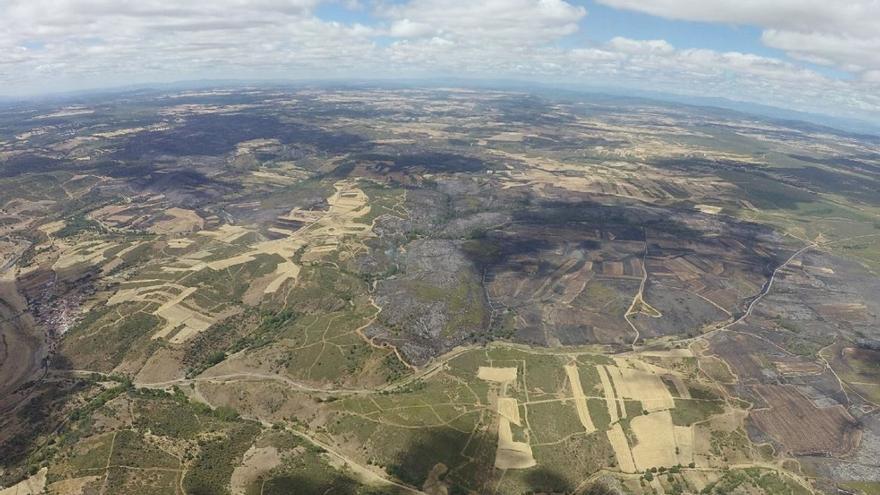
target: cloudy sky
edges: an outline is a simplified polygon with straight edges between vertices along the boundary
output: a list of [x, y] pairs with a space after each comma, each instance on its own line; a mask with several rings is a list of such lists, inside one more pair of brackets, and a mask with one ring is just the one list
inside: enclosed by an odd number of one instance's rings
[[796, 109], [880, 121], [880, 0], [266, 0], [0, 0], [0, 94], [14, 96], [138, 83], [223, 78], [250, 79], [358, 79], [444, 77], [525, 80], [591, 87], [627, 88], [703, 96], [717, 96]]

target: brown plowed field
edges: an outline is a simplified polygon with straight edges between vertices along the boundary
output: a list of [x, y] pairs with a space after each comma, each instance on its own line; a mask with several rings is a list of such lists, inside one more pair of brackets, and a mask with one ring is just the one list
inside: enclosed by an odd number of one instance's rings
[[818, 408], [794, 387], [786, 385], [757, 385], [754, 390], [769, 404], [770, 408], [755, 410], [750, 414], [759, 428], [783, 445], [793, 454], [843, 454], [852, 450], [858, 444], [859, 436], [855, 421], [842, 406]]
[[760, 381], [763, 376], [761, 365], [755, 360], [754, 355], [762, 355], [762, 350], [766, 349], [766, 344], [750, 336], [739, 334], [733, 334], [722, 340], [713, 340], [711, 351], [728, 363], [741, 382]]

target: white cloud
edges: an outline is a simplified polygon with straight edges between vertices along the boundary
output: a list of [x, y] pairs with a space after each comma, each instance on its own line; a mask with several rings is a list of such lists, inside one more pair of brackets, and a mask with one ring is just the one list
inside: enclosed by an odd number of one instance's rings
[[319, 76], [329, 67], [337, 68], [343, 59], [352, 72], [370, 66], [375, 45], [372, 38], [378, 30], [367, 26], [323, 21], [313, 15], [318, 0], [190, 0], [183, 2], [168, 0], [143, 0], [136, 2], [108, 0], [0, 0], [0, 87], [24, 93], [145, 81], [176, 80], [201, 77], [262, 77]]
[[[514, 45], [544, 43], [577, 31], [579, 20], [587, 14], [583, 7], [575, 6], [563, 0], [491, 0], [469, 1], [427, 0], [412, 0], [407, 3], [383, 8], [380, 13], [393, 21], [392, 30], [402, 22], [422, 27], [430, 27], [435, 32], [441, 32], [459, 42], [481, 42], [490, 41], [497, 44]], [[427, 34], [421, 31], [415, 37]]]
[[873, 0], [610, 0], [598, 0], [599, 2], [613, 7], [631, 10], [671, 19], [759, 26], [764, 29], [762, 40], [767, 46], [785, 51], [790, 57], [813, 63], [835, 67], [861, 75], [865, 72], [880, 69], [880, 1]]
[[769, 46], [785, 50], [791, 57], [822, 65], [837, 66], [844, 70], [859, 73], [874, 69], [880, 69], [880, 24], [877, 33], [872, 37], [851, 36], [845, 33], [805, 33], [772, 29], [765, 30], [762, 35], [763, 42]]
[[635, 40], [622, 37], [614, 37], [608, 44], [610, 48], [623, 53], [636, 54], [653, 53], [668, 54], [674, 51], [673, 46], [664, 40]]
[[[143, 82], [207, 78], [277, 78], [443, 76], [510, 78], [655, 90], [705, 96], [720, 96], [800, 109], [880, 119], [880, 72], [869, 36], [834, 45], [843, 34], [797, 39], [790, 30], [809, 23], [812, 14], [786, 20], [786, 30], [766, 30], [764, 42], [782, 45], [799, 58], [838, 64], [844, 52], [862, 51], [861, 64], [846, 65], [861, 76], [853, 81], [832, 79], [793, 63], [745, 53], [676, 48], [666, 41], [616, 37], [606, 43], [571, 46], [574, 38], [559, 42], [577, 30], [587, 11], [563, 0], [417, 0], [376, 7], [369, 25], [331, 21], [317, 17], [318, 0], [190, 0], [143, 0], [137, 3], [112, 0], [0, 0], [0, 93], [26, 93]], [[716, 9], [696, 8], [697, 15], [730, 21], [725, 2], [715, 2]], [[739, 20], [753, 22], [752, 0], [743, 0]], [[656, 0], [668, 10], [678, 4], [673, 0]], [[826, 49], [802, 49], [819, 39]], [[602, 0], [634, 6], [639, 0]], [[769, 12], [768, 19], [782, 19], [786, 14]], [[361, 16], [368, 11], [356, 4]]]
[[414, 22], [406, 18], [404, 18], [393, 22], [389, 33], [391, 36], [405, 38], [416, 38], [426, 36], [437, 32], [429, 24], [418, 22]]

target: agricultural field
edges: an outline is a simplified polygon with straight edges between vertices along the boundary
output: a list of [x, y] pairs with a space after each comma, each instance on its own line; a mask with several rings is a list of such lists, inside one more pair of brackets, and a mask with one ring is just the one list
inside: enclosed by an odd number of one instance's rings
[[480, 494], [484, 493], [747, 494], [875, 493], [880, 483], [880, 160], [878, 138], [721, 110], [597, 95], [439, 88], [342, 88], [302, 86], [172, 92], [147, 90], [31, 109], [0, 106], [0, 495], [38, 494]]

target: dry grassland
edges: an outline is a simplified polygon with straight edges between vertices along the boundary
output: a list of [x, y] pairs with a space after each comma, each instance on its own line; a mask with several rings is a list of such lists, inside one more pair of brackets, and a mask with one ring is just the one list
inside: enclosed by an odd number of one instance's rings
[[[562, 162], [551, 158], [532, 156], [489, 148], [489, 152], [507, 160], [526, 165], [515, 170], [511, 165], [504, 173], [508, 178], [502, 181], [502, 188], [528, 187], [541, 194], [546, 189], [561, 188], [572, 192], [591, 193], [644, 200], [675, 199], [669, 191], [669, 186], [687, 189], [696, 198], [710, 198], [717, 197], [732, 187], [721, 180], [705, 179], [697, 180], [689, 176], [675, 176], [666, 172], [662, 173], [624, 161], [618, 162], [605, 162], [603, 167], [595, 167], [582, 164]], [[631, 158], [630, 153], [621, 158]], [[601, 147], [594, 148], [601, 153]]]
[[115, 243], [100, 241], [90, 241], [73, 246], [67, 245], [62, 249], [62, 253], [52, 267], [53, 271], [72, 267], [79, 264], [96, 265], [105, 260], [104, 252], [115, 246]]
[[407, 134], [411, 133], [427, 135], [430, 139], [447, 139], [461, 137], [461, 134], [447, 131], [449, 127], [446, 123], [396, 123], [394, 126], [387, 129], [396, 134]]
[[676, 375], [667, 375], [673, 384], [679, 397], [683, 399], [690, 399], [691, 397], [690, 391], [680, 376]]
[[165, 215], [155, 222], [148, 230], [153, 233], [162, 235], [167, 234], [200, 231], [204, 226], [204, 220], [195, 211], [181, 208], [173, 207], [165, 211]]
[[675, 443], [678, 450], [677, 456], [679, 464], [686, 465], [694, 461], [695, 437], [694, 427], [685, 426], [674, 426]]
[[257, 448], [254, 444], [244, 454], [241, 464], [235, 468], [231, 476], [230, 485], [232, 495], [245, 495], [248, 484], [257, 479], [261, 475], [280, 465], [282, 461], [278, 451], [275, 447], [270, 446]]
[[[107, 260], [105, 253], [112, 248], [118, 246], [115, 243], [102, 241], [90, 241], [73, 246], [66, 244], [62, 244], [61, 253], [52, 266], [53, 270], [59, 270], [73, 267], [82, 264], [89, 266], [96, 266]], [[124, 263], [124, 256], [144, 244], [143, 242], [136, 242], [131, 245], [119, 251], [105, 264], [101, 268], [102, 272], [107, 273]]]
[[57, 111], [47, 114], [43, 114], [33, 117], [35, 119], [46, 119], [53, 118], [74, 116], [94, 114], [95, 110], [82, 107], [67, 107]]
[[38, 471], [35, 475], [28, 478], [11, 487], [0, 490], [0, 495], [38, 495], [43, 493], [45, 489], [48, 469], [44, 467]]
[[624, 274], [624, 270], [623, 263], [619, 261], [606, 261], [602, 262], [602, 266], [603, 274], [607, 276], [620, 276]]
[[694, 207], [701, 212], [706, 214], [715, 215], [721, 212], [722, 207], [703, 204], [699, 204]]
[[297, 280], [300, 270], [300, 266], [290, 261], [286, 261], [278, 265], [273, 275], [274, 277], [264, 290], [264, 294], [273, 294], [288, 280]]
[[169, 125], [163, 124], [154, 124], [149, 126], [138, 127], [118, 129], [113, 131], [101, 132], [93, 134], [94, 137], [103, 138], [112, 138], [130, 135], [146, 131], [150, 131], [151, 132], [167, 130], [171, 128]]
[[102, 476], [86, 476], [84, 477], [66, 479], [52, 483], [47, 486], [47, 490], [50, 495], [84, 495], [87, 485], [96, 484], [104, 477]]
[[[598, 365], [597, 369], [604, 393], [607, 408], [612, 425], [606, 434], [614, 450], [619, 468], [624, 472], [639, 472], [652, 467], [686, 465], [694, 461], [694, 431], [692, 427], [680, 427], [673, 424], [671, 411], [676, 406], [673, 397], [661, 379], [662, 375], [672, 376], [679, 394], [683, 397], [689, 397], [688, 389], [679, 377], [670, 374], [667, 370], [636, 359], [615, 358], [616, 366]], [[630, 426], [636, 439], [635, 444], [631, 447], [619, 421], [627, 416], [623, 399], [638, 400], [646, 414], [631, 417]]]
[[820, 374], [825, 370], [822, 366], [816, 363], [808, 361], [802, 361], [795, 359], [791, 359], [789, 360], [777, 360], [772, 362], [779, 373], [786, 375], [798, 376], [807, 375], [815, 375]]
[[59, 220], [43, 224], [37, 228], [44, 233], [49, 236], [59, 231], [65, 227], [66, 223], [64, 220]]
[[437, 463], [428, 474], [427, 478], [422, 486], [422, 490], [428, 495], [448, 495], [448, 487], [441, 479], [448, 471], [448, 467], [442, 463]]
[[516, 142], [522, 142], [526, 135], [521, 132], [502, 132], [487, 138], [487, 141]]
[[269, 181], [287, 185], [297, 182], [302, 179], [296, 177], [288, 176], [266, 171], [254, 171], [250, 174], [261, 182]]
[[256, 151], [262, 149], [260, 148], [275, 147], [280, 146], [280, 141], [277, 139], [264, 139], [254, 139], [237, 143], [236, 148], [236, 155], [239, 155]]
[[140, 384], [145, 384], [161, 382], [167, 382], [185, 378], [185, 371], [178, 356], [170, 348], [160, 348], [147, 359], [143, 366], [137, 373], [134, 378], [134, 382]]
[[182, 104], [164, 108], [159, 111], [159, 115], [173, 117], [178, 117], [190, 115], [222, 114], [239, 112], [257, 107], [258, 105], [250, 104], [217, 105], [207, 104]]

